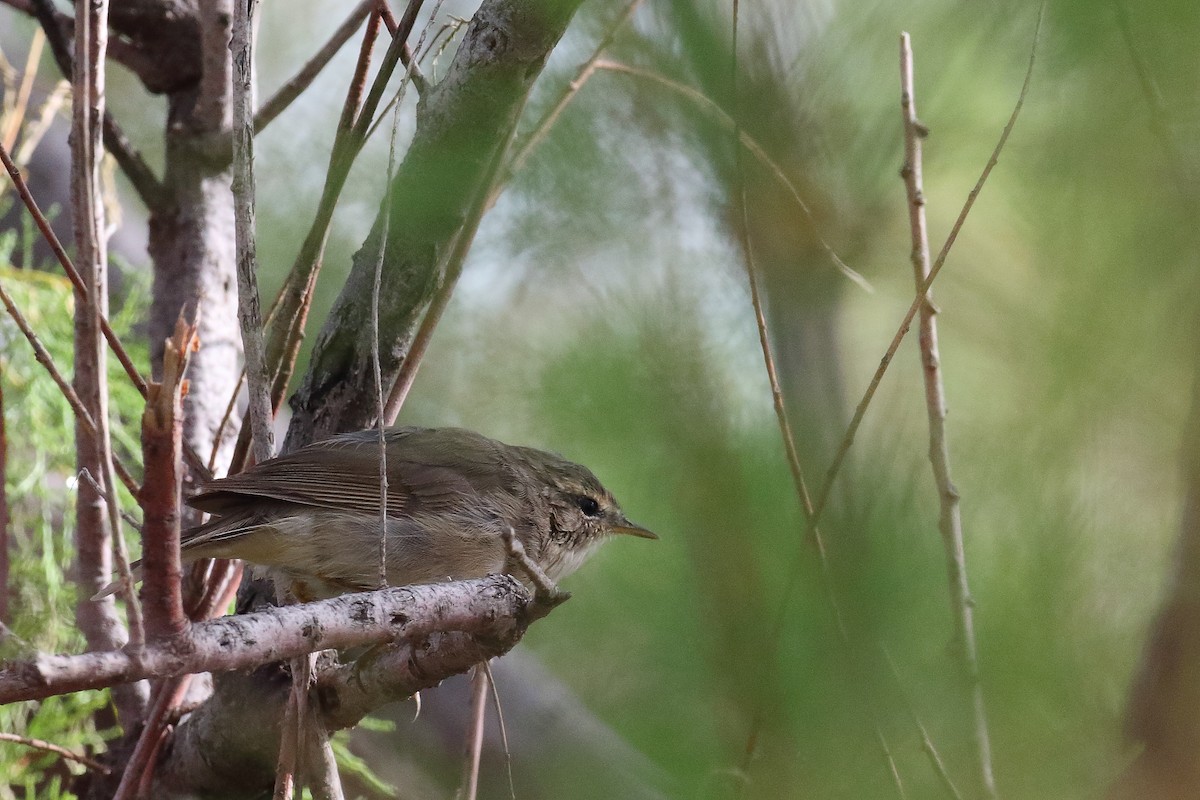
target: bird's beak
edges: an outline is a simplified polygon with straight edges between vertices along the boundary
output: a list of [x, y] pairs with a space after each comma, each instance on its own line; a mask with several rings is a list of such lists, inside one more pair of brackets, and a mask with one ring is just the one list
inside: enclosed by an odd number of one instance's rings
[[622, 517], [621, 521], [612, 527], [612, 533], [620, 535], [629, 535], [641, 538], [650, 539], [658, 539], [659, 537], [651, 531]]

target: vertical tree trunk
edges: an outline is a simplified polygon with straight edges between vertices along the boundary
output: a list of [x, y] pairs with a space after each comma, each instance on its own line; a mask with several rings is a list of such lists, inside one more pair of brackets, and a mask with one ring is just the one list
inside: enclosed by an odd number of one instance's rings
[[[205, 459], [238, 378], [241, 349], [237, 319], [233, 204], [227, 134], [230, 127], [230, 56], [228, 48], [232, 7], [229, 0], [202, 3], [199, 11], [203, 71], [200, 83], [168, 94], [168, 121], [164, 183], [167, 201], [151, 215], [149, 250], [155, 268], [149, 328], [152, 364], [157, 378], [161, 367], [164, 341], [171, 335], [180, 312], [193, 313], [198, 302], [200, 348], [189, 368], [190, 389], [185, 402], [185, 440]], [[216, 464], [220, 470], [225, 464], [233, 442], [226, 432]]]

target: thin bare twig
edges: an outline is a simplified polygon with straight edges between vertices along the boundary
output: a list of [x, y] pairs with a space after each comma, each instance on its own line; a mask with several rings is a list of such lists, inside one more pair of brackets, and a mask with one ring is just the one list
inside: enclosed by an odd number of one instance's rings
[[889, 770], [890, 775], [897, 790], [897, 796], [902, 800], [907, 800], [907, 793], [904, 787], [903, 781], [888, 742], [878, 727], [876, 727], [876, 739]]
[[242, 335], [249, 395], [248, 414], [253, 440], [253, 450], [256, 461], [262, 463], [274, 456], [273, 413], [267, 371], [258, 285], [255, 240], [255, 186], [253, 166], [253, 112], [254, 48], [251, 40], [258, 0], [235, 0], [230, 47], [233, 55], [232, 127], [233, 131], [233, 174], [232, 189], [234, 197], [237, 260], [238, 316]]
[[254, 116], [253, 130], [256, 135], [260, 133], [308, 87], [358, 29], [375, 8], [377, 0], [362, 0], [325, 44], [294, 76], [281, 86], [269, 100], [265, 102]]
[[[497, 726], [500, 734], [501, 744], [505, 762], [509, 790], [511, 800], [516, 800], [516, 793], [512, 765], [512, 759], [507, 732], [507, 728], [496, 681], [489, 662], [485, 660], [480, 662], [480, 666], [486, 675], [493, 703], [493, 707], [497, 716]], [[418, 713], [420, 709], [419, 695], [415, 695]]]
[[5, 741], [23, 745], [30, 748], [52, 753], [80, 764], [93, 771], [106, 775], [112, 773], [109, 768], [90, 758], [49, 742], [39, 739], [21, 736], [13, 733], [0, 732], [0, 741]]
[[[104, 147], [114, 158], [147, 208], [156, 209], [164, 203], [165, 188], [137, 150], [128, 139], [120, 127], [107, 111], [100, 113]], [[51, 0], [31, 0], [32, 12], [46, 35], [56, 62], [64, 77], [70, 78], [75, 71], [74, 58], [67, 37], [59, 23], [59, 16]]]
[[9, 533], [9, 515], [7, 493], [7, 433], [4, 414], [5, 410], [3, 387], [4, 382], [0, 381], [0, 626], [7, 627], [10, 622], [9, 609], [10, 540]]
[[962, 795], [955, 784], [932, 738], [908, 695], [895, 662], [886, 646], [880, 645], [880, 651], [895, 682], [901, 698], [905, 704], [913, 724], [920, 736], [923, 750], [926, 754], [931, 766], [946, 790], [955, 800], [963, 800]]
[[926, 296], [928, 290], [940, 272], [952, 247], [988, 177], [995, 166], [1022, 109], [1031, 82], [1045, 10], [1044, 2], [1039, 11], [1024, 80], [1014, 107], [994, 149], [979, 178], [971, 190], [947, 238], [897, 330], [856, 409], [841, 443], [827, 472], [822, 487], [816, 498], [813, 517], [809, 521], [810, 528], [818, 524], [828, 502], [832, 488], [876, 390]]
[[[384, 213], [374, 269], [371, 304], [371, 330], [372, 342], [371, 362], [376, 393], [379, 460], [378, 473], [380, 498], [379, 504], [378, 571], [380, 589], [387, 586], [387, 546], [389, 481], [386, 439], [385, 388], [383, 383], [380, 352], [380, 333], [379, 310], [382, 275], [390, 229], [391, 213]], [[390, 200], [394, 177], [400, 106], [398, 101], [394, 107], [384, 190], [384, 196]], [[406, 84], [402, 83], [401, 92]]]
[[21, 124], [24, 120], [45, 41], [45, 33], [38, 29], [32, 38], [27, 55], [21, 83], [12, 102], [8, 127], [0, 133], [0, 144], [10, 150], [14, 147]]
[[[34, 352], [35, 358], [46, 370], [70, 406], [75, 416], [87, 429], [90, 435], [95, 435], [97, 429], [93, 417], [83, 404], [75, 390], [62, 375], [49, 352], [41, 342], [11, 296], [0, 281], [0, 300], [9, 315], [30, 344]], [[135, 495], [140, 487], [125, 467], [117, 460], [116, 465], [118, 475], [129, 491]]]
[[543, 115], [524, 139], [506, 164], [503, 185], [524, 167], [531, 153], [544, 139], [563, 111], [597, 69], [597, 63], [603, 53], [612, 43], [617, 33], [636, 11], [644, 0], [631, 0], [617, 17], [597, 44], [589, 58], [580, 65], [574, 77], [563, 89], [556, 101]]
[[[736, 206], [736, 230], [744, 261], [756, 326], [777, 420], [795, 490], [806, 519], [810, 521], [814, 513], [811, 497], [795, 443], [795, 439], [778, 375], [766, 321], [753, 245], [750, 235], [742, 149], [735, 148], [734, 195]], [[817, 553], [822, 585], [844, 648], [849, 652], [851, 639], [834, 585], [827, 552], [819, 526], [811, 525], [805, 538], [812, 542]], [[743, 754], [740, 773], [748, 776], [757, 748], [764, 707], [755, 710]], [[778, 609], [770, 640], [776, 644], [781, 639], [785, 612], [799, 574], [799, 562], [797, 558]], [[737, 80], [737, 40], [738, 4], [735, 0], [733, 18], [733, 41], [734, 55], [731, 74], [734, 102], [738, 103]], [[890, 772], [901, 794], [903, 789], [881, 727], [875, 721], [874, 733], [883, 746]], [[735, 142], [745, 141], [736, 107], [731, 120]]]
[[955, 619], [957, 653], [972, 696], [975, 741], [981, 787], [986, 797], [997, 798], [988, 727], [979, 670], [973, 615], [974, 604], [970, 594], [965, 557], [959, 494], [952, 481], [945, 424], [946, 402], [940, 366], [935, 305], [930, 290], [923, 286], [929, 274], [930, 256], [923, 189], [922, 141], [927, 132], [916, 111], [913, 58], [909, 33], [902, 33], [900, 39], [901, 104], [906, 158], [901, 173], [906, 187], [912, 244], [911, 257], [916, 288], [925, 298], [920, 308], [919, 347], [924, 379], [930, 441], [929, 454], [940, 503], [939, 528], [946, 554], [952, 609]]
[[465, 746], [463, 772], [460, 788], [456, 796], [456, 800], [476, 800], [486, 717], [487, 697], [489, 689], [489, 681], [481, 663], [473, 669], [471, 679], [471, 706]]
[[[406, 43], [401, 52], [401, 63], [411, 72], [411, 81], [418, 94], [423, 96], [428, 88], [428, 82], [415, 58], [413, 50]], [[377, 7], [378, 13], [388, 31], [390, 36], [395, 37], [399, 29], [399, 23], [392, 12], [386, 0], [377, 0]]]

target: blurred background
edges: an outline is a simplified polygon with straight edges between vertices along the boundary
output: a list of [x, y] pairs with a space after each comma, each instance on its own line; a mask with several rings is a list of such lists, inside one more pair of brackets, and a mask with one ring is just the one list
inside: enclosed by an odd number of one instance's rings
[[[768, 322], [808, 484], [817, 490], [852, 411], [912, 299], [899, 94], [898, 34], [910, 31], [915, 52], [917, 111], [931, 132], [924, 149], [931, 245], [937, 251], [1009, 118], [1031, 56], [1038, 3], [768, 1], [740, 5], [737, 92], [731, 87], [731, 8], [648, 0], [619, 31], [603, 58], [643, 70], [640, 75], [600, 68], [586, 82], [486, 219], [400, 423], [466, 426], [507, 441], [552, 449], [590, 466], [659, 542], [615, 541], [566, 584], [574, 599], [531, 629], [522, 646], [652, 767], [664, 795], [690, 798], [899, 797], [880, 742], [891, 752], [908, 797], [949, 796], [923, 750], [918, 717], [965, 797], [977, 793], [971, 702], [958, 670], [915, 336], [903, 344], [869, 410], [822, 521], [832, 585], [851, 643], [841, 638], [792, 484], [763, 366], [736, 225], [737, 163], [744, 169], [750, 237], [765, 288]], [[1145, 4], [1056, 0], [1046, 10], [1031, 88], [1012, 136], [935, 285], [954, 483], [961, 493], [966, 552], [998, 786], [1007, 798], [1081, 798], [1101, 795], [1133, 755], [1120, 736], [1128, 689], [1171, 572], [1184, 490], [1178, 467], [1195, 361], [1197, 56], [1200, 5], [1179, 0]], [[14, 629], [34, 645], [71, 648], [69, 598], [56, 612], [43, 586], [63, 595], [64, 485], [68, 415], [8, 327], [1, 326], [16, 566], [23, 574]], [[355, 48], [348, 46], [314, 86], [255, 146], [263, 289], [277, 288], [313, 213]], [[387, 141], [379, 134], [357, 166], [338, 215], [311, 326], [318, 326], [369, 227], [383, 188]], [[343, 11], [330, 0], [293, 0], [288, 9], [265, 3], [259, 52], [263, 96], [298, 68]], [[526, 130], [554, 100], [617, 18], [619, 6], [586, 2], [531, 98]], [[115, 67], [109, 106], [153, 160], [166, 112]], [[552, 754], [538, 767], [517, 764], [518, 798], [555, 785], [560, 797], [593, 797]], [[136, 337], [147, 283], [136, 239], [122, 252], [128, 335]], [[0, 8], [0, 44], [10, 63], [21, 65], [33, 25], [10, 8]], [[811, 216], [753, 153], [737, 154], [721, 113], [732, 115], [797, 190]], [[31, 234], [15, 228], [0, 255], [18, 264]], [[57, 730], [46, 720], [44, 736], [68, 745], [100, 734]], [[67, 291], [50, 286], [27, 302], [60, 308]], [[447, 1], [430, 31], [475, 8]], [[849, 279], [826, 250], [831, 247], [871, 288]], [[449, 50], [424, 64], [431, 79], [449, 62]], [[399, 133], [412, 134], [411, 97]], [[706, 102], [646, 74], [697, 90]]]

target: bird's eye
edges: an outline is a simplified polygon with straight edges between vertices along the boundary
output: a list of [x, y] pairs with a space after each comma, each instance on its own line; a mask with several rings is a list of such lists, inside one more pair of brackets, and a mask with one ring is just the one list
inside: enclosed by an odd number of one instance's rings
[[578, 506], [584, 515], [590, 517], [597, 517], [601, 515], [601, 509], [599, 504], [594, 498], [580, 495], [577, 499]]

